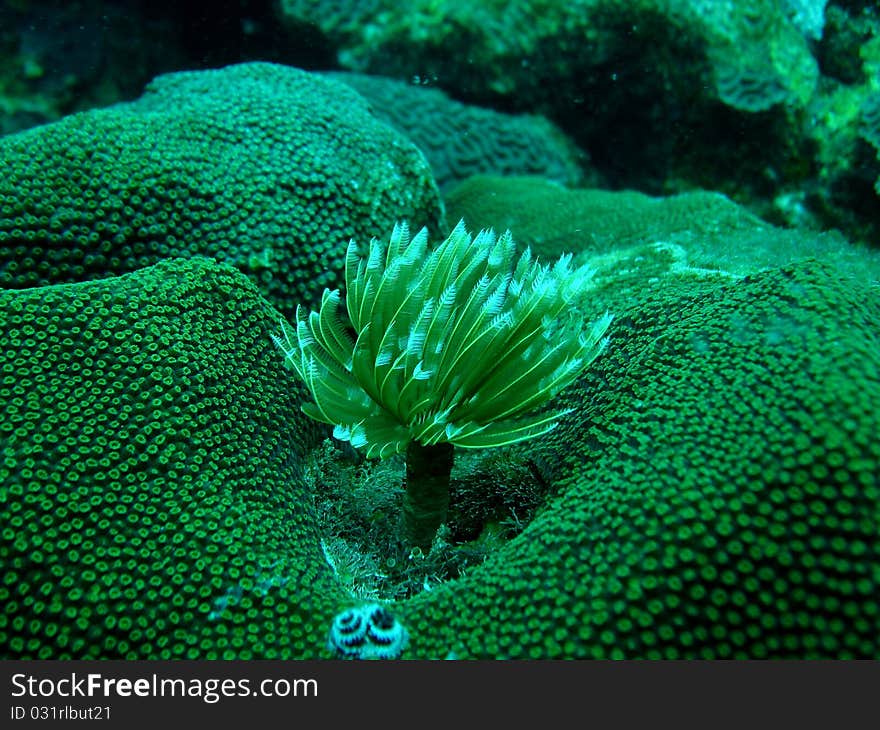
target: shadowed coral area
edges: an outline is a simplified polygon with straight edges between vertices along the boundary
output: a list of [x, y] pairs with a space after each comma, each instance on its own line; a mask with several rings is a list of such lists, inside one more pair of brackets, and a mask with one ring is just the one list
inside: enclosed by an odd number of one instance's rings
[[561, 130], [544, 117], [524, 114], [516, 115], [504, 114], [490, 109], [457, 102], [436, 88], [414, 85], [388, 78], [359, 74], [335, 72], [324, 75], [350, 86], [372, 103], [375, 114], [406, 136], [425, 154], [441, 192], [473, 175], [484, 173], [499, 175], [536, 175], [568, 185], [579, 184], [585, 174], [580, 168], [587, 158]]
[[292, 36], [305, 24], [335, 49], [337, 61], [346, 70], [405, 79], [416, 77], [440, 88], [459, 100], [503, 109], [545, 114], [590, 154], [593, 166], [611, 188], [633, 187], [657, 194], [693, 186], [744, 192], [753, 199], [774, 197], [782, 178], [796, 186], [812, 150], [811, 134], [802, 122], [820, 84], [819, 66], [800, 27], [776, 0], [571, 0], [564, 2], [541, 0], [420, 0], [402, 12], [391, 0], [340, 0], [329, 4], [312, 0], [284, 0], [277, 5], [279, 17]]
[[[386, 607], [410, 636], [403, 658], [877, 656], [880, 625], [875, 593], [880, 556], [877, 414], [872, 405], [880, 398], [876, 335], [880, 314], [875, 294], [808, 260], [734, 281], [670, 277], [664, 295], [617, 313], [608, 351], [564, 397], [562, 405], [576, 409], [536, 448], [557, 490], [524, 531], [464, 576]], [[8, 657], [328, 657], [327, 637], [335, 615], [360, 602], [345, 591], [325, 558], [311, 500], [300, 479], [303, 455], [316, 438], [298, 408], [303, 394], [279, 363], [268, 337], [279, 317], [247, 279], [230, 267], [198, 259], [169, 261], [130, 275], [94, 282], [1, 293], [0, 308], [8, 329], [0, 363], [0, 424], [11, 449], [5, 454], [2, 547], [7, 573], [0, 598], [0, 644]]]
[[[576, 0], [566, 3], [531, 0], [492, 2], [467, 0], [419, 1], [407, 13], [399, 13], [389, 0], [321, 2], [314, 0], [281, 0], [278, 13], [283, 22], [313, 24], [338, 45], [340, 62], [350, 70], [408, 74], [414, 67], [427, 76], [436, 75], [448, 85], [478, 93], [490, 91], [528, 101], [552, 95], [562, 83], [590, 73], [608, 57], [618, 44], [642, 40], [647, 28], [666, 25], [669, 29], [662, 42], [678, 45], [686, 35], [706, 54], [693, 65], [709, 62], [717, 96], [726, 104], [749, 111], [763, 111], [784, 100], [802, 104], [815, 86], [817, 70], [800, 27], [774, 0], [754, 0], [748, 4], [711, 0]], [[564, 43], [565, 54], [548, 52], [550, 39], [557, 44]]]

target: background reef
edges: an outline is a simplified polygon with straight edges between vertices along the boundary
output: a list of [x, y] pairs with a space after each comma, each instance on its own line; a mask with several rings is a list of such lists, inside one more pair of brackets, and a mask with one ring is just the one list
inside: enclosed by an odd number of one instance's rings
[[[305, 658], [333, 656], [326, 640], [335, 615], [380, 599], [409, 635], [403, 658], [774, 657], [877, 657], [880, 653], [880, 255], [880, 13], [873, 2], [796, 0], [418, 1], [405, 11], [387, 0], [219, 2], [208, 16], [189, 3], [0, 2], [0, 507], [0, 654], [8, 658]], [[614, 312], [610, 347], [561, 398], [571, 411], [550, 435], [503, 453], [462, 456], [454, 474], [450, 520], [430, 555], [408, 554], [399, 545], [400, 464], [372, 465], [326, 442], [327, 432], [298, 411], [306, 392], [283, 367], [268, 335], [300, 304], [315, 306], [324, 288], [339, 286], [346, 243], [386, 236], [399, 218], [443, 236], [461, 217], [471, 228], [511, 229], [518, 244], [549, 260], [567, 251], [596, 270], [587, 313]]]

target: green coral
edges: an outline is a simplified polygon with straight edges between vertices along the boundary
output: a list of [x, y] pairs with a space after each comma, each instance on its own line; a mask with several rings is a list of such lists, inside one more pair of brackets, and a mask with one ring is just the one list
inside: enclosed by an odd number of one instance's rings
[[[311, 638], [325, 629], [342, 595], [315, 541], [301, 539], [312, 529], [313, 509], [297, 490], [304, 448], [315, 435], [295, 406], [296, 390], [281, 384], [267, 330], [278, 316], [245, 277], [230, 267], [195, 259], [169, 261], [130, 275], [86, 283], [0, 292], [0, 318], [4, 323], [4, 341], [0, 353], [0, 483], [2, 490], [0, 652], [4, 657], [79, 658], [203, 658], [317, 656], [322, 650]], [[295, 586], [313, 584], [317, 592], [299, 604], [284, 597]]]
[[410, 628], [415, 656], [433, 655], [452, 645], [460, 657], [544, 658], [549, 657], [876, 657], [880, 651], [880, 610], [876, 601], [880, 560], [880, 449], [874, 436], [880, 424], [874, 404], [880, 396], [880, 374], [875, 333], [880, 317], [876, 292], [842, 283], [834, 269], [808, 262], [733, 282], [685, 280], [667, 285], [662, 295], [619, 315], [614, 346], [588, 370], [578, 389], [566, 391], [565, 404], [578, 409], [536, 449], [561, 490], [520, 536], [454, 585], [414, 599], [399, 612]]
[[[576, 0], [572, 2], [443, 0], [412, 3], [404, 13], [387, 0], [335, 2], [332, 7], [363, 18], [359, 23], [339, 23], [315, 0], [286, 0], [278, 5], [282, 18], [319, 29], [345, 69], [437, 85], [454, 98], [507, 111], [542, 114], [553, 120], [590, 158], [590, 167], [602, 187], [668, 194], [697, 187], [721, 191], [753, 206], [754, 211], [766, 218], [776, 199], [787, 195], [804, 201], [776, 214], [817, 220], [819, 224], [861, 234], [869, 222], [862, 199], [828, 206], [841, 191], [830, 181], [816, 180], [817, 151], [829, 148], [812, 104], [836, 83], [827, 74], [830, 48], [846, 47], [857, 55], [853, 45], [838, 41], [835, 26], [819, 45], [807, 37], [780, 0]], [[459, 145], [478, 154], [484, 145], [466, 138]], [[848, 166], [849, 157], [837, 160], [840, 167]]]
[[534, 176], [514, 176], [476, 175], [464, 181], [449, 192], [445, 200], [449, 217], [463, 218], [467, 224], [476, 227], [506, 227], [517, 232], [516, 241], [545, 257], [555, 257], [566, 251], [578, 253], [599, 253], [633, 244], [675, 240], [684, 236], [705, 241], [726, 238], [743, 231], [753, 231], [766, 223], [717, 192], [697, 191], [661, 198], [634, 191], [612, 191], [588, 188], [571, 188]]
[[588, 263], [599, 271], [594, 282], [604, 290], [596, 299], [615, 311], [620, 301], [649, 298], [665, 285], [664, 271], [740, 276], [767, 268], [781, 266], [808, 256], [831, 260], [846, 274], [865, 282], [880, 278], [880, 257], [863, 247], [849, 243], [837, 231], [819, 232], [783, 229], [769, 224], [720, 193], [698, 190], [667, 197], [654, 197], [639, 192], [568, 188], [533, 176], [505, 177], [478, 175], [465, 181], [448, 193], [446, 204], [449, 217], [462, 217], [469, 226], [507, 228], [517, 231], [516, 241], [544, 257], [554, 257], [565, 251], [574, 251], [577, 263]]
[[[411, 636], [404, 658], [655, 657], [877, 657], [880, 613], [876, 600], [880, 562], [880, 451], [877, 444], [880, 371], [876, 338], [880, 314], [876, 290], [843, 280], [835, 269], [808, 261], [741, 279], [669, 277], [657, 296], [618, 313], [615, 343], [564, 396], [562, 406], [575, 409], [530, 452], [555, 488], [527, 528], [463, 576], [387, 606]], [[0, 293], [6, 338], [0, 353], [0, 434], [3, 441], [0, 618], [0, 646], [5, 657], [246, 658], [309, 658], [327, 655], [327, 635], [334, 615], [360, 602], [349, 594], [326, 559], [302, 473], [305, 451], [316, 436], [298, 409], [304, 394], [279, 366], [268, 338], [279, 316], [240, 272], [202, 260], [175, 260], [126, 276], [87, 283]]]
[[56, 123], [0, 139], [0, 282], [0, 286], [18, 288], [93, 279], [128, 272], [170, 257], [204, 255], [233, 264], [248, 274], [277, 307], [290, 315], [299, 301], [317, 302], [324, 287], [334, 285], [348, 239], [386, 233], [401, 214], [419, 225], [439, 226], [442, 214], [438, 191], [423, 156], [411, 143], [373, 116], [366, 101], [344, 85], [293, 68], [253, 62], [211, 71], [183, 72], [157, 77], [137, 101], [68, 117]]
[[421, 149], [430, 164], [439, 188], [443, 191], [475, 174], [513, 175], [536, 175], [568, 185], [578, 185], [584, 177], [580, 165], [585, 156], [551, 121], [536, 115], [509, 115], [487, 108], [457, 102], [436, 88], [414, 85], [388, 78], [349, 73], [331, 72], [328, 76], [352, 87], [374, 105], [374, 113], [406, 136]]
[[[325, 434], [299, 412], [309, 393], [279, 363], [268, 336], [297, 301], [319, 305], [321, 289], [341, 281], [346, 241], [386, 234], [397, 217], [442, 228], [441, 204], [423, 157], [342, 86], [268, 63], [161, 77], [140, 100], [0, 140], [0, 312], [5, 334], [0, 356], [0, 654], [9, 658], [326, 658], [333, 620], [378, 592], [408, 638], [404, 658], [880, 657], [880, 447], [877, 260], [835, 235], [781, 230], [752, 217], [720, 195], [696, 192], [667, 199], [521, 183], [477, 185], [451, 203], [472, 202], [469, 226], [512, 227], [519, 240], [552, 257], [569, 250], [596, 269], [585, 315], [616, 311], [615, 344], [552, 404], [564, 413], [559, 426], [508, 458], [508, 452], [452, 474], [450, 517], [466, 543], [411, 560], [396, 586], [381, 594], [382, 547], [366, 555], [355, 534], [325, 534], [319, 516], [347, 487], [342, 469], [313, 505], [315, 474], [304, 474], [308, 453]], [[321, 3], [345, 67], [389, 61], [411, 74], [412, 49], [419, 50], [419, 73], [472, 93], [570, 112], [589, 141], [620, 125], [619, 110], [642, 110], [635, 130], [649, 160], [679, 158], [684, 136], [644, 134], [684, 110], [676, 126], [692, 135], [695, 119], [711, 119], [712, 141], [733, 119], [755, 147], [735, 153], [791, 180], [804, 179], [777, 163], [810, 161], [796, 145], [845, 128], [821, 149], [819, 160], [841, 158], [819, 186], [862, 154], [865, 189], [874, 201], [875, 42], [872, 15], [849, 37], [836, 4], [821, 47], [826, 74], [834, 44], [849, 46], [844, 88], [825, 77], [818, 102], [805, 109], [815, 81], [815, 62], [793, 25], [765, 2], [736, 4], [697, 2], [424, 2], [415, 14], [385, 13], [390, 3]], [[354, 476], [356, 514], [388, 537], [387, 509], [397, 504], [391, 470]], [[606, 171], [630, 166], [624, 129], [607, 148]], [[460, 561], [429, 581], [437, 560], [457, 550]], [[505, 510], [528, 522], [506, 531], [497, 522]], [[671, 164], [661, 179], [674, 190], [683, 166]], [[715, 116], [715, 96], [740, 109]], [[706, 140], [689, 158], [704, 171]], [[648, 54], [630, 52], [634, 41], [651, 41]]]

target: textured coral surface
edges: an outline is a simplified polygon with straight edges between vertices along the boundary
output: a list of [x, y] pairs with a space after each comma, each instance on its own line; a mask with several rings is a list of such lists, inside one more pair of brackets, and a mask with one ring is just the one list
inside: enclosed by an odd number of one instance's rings
[[0, 182], [0, 286], [16, 288], [97, 278], [131, 271], [172, 256], [205, 255], [232, 263], [248, 274], [283, 312], [292, 312], [296, 304], [316, 299], [341, 269], [345, 247], [351, 237], [362, 239], [385, 233], [401, 217], [416, 225], [437, 225], [442, 215], [436, 184], [423, 156], [408, 140], [375, 117], [365, 101], [346, 86], [297, 69], [255, 62], [207, 72], [184, 72], [157, 77], [138, 101], [70, 116], [59, 122], [0, 139], [0, 163], [5, 171]]
[[[880, 653], [880, 300], [878, 256], [835, 232], [776, 227], [717, 192], [697, 190], [668, 174], [663, 198], [642, 192], [575, 189], [525, 172], [568, 180], [570, 147], [547, 125], [532, 138], [514, 117], [467, 108], [435, 92], [399, 94], [428, 117], [450, 110], [442, 130], [399, 109], [378, 109], [352, 87], [319, 75], [264, 62], [157, 77], [139, 99], [0, 138], [0, 656], [21, 658], [311, 658], [347, 655], [414, 658], [763, 657], [879, 657]], [[445, 236], [461, 215], [470, 230], [512, 227], [514, 240], [546, 261], [566, 252], [597, 270], [590, 289], [574, 303], [591, 320], [613, 312], [609, 346], [552, 406], [567, 411], [556, 429], [514, 451], [456, 458], [448, 523], [429, 555], [393, 556], [425, 566], [455, 555], [438, 577], [412, 570], [394, 591], [380, 581], [393, 569], [362, 552], [356, 538], [376, 534], [393, 543], [400, 490], [391, 460], [376, 468], [325, 442], [329, 433], [299, 410], [307, 395], [269, 338], [300, 304], [314, 309], [324, 288], [340, 286], [347, 243], [387, 238], [397, 220]], [[779, 160], [798, 161], [799, 132], [782, 151], [772, 144], [804, 121], [827, 161], [839, 150], [866, 158], [860, 174], [874, 201], [876, 108], [860, 74], [874, 62], [864, 43], [847, 88], [824, 84], [822, 114], [808, 115], [818, 21], [779, 10], [758, 18], [698, 0], [644, 1], [634, 31], [632, 4], [617, 2], [419, 3], [416, 15], [383, 16], [384, 1], [336, 2], [322, 6], [322, 27], [350, 68], [382, 63], [383, 55], [362, 56], [359, 33], [372, 23], [373, 51], [420, 43], [435, 51], [472, 45], [475, 54], [455, 56], [456, 80], [508, 101], [535, 71], [522, 66], [516, 43], [560, 86], [531, 90], [539, 97], [573, 90], [586, 67], [595, 71], [584, 88], [621, 88], [639, 79], [606, 75], [633, 34], [701, 48], [680, 76], [665, 68], [641, 92], [667, 85], [677, 102], [650, 93], [593, 98], [600, 131], [615, 127], [614, 104], [657, 98], [634, 130], [643, 150], [616, 136], [597, 155], [627, 168], [667, 145], [670, 157], [705, 161], [705, 131], [694, 154], [647, 130], [665, 127], [685, 88], [713, 98], [685, 108], [784, 130], [768, 137], [743, 133], [728, 151], [775, 177]], [[723, 64], [766, 70], [780, 99], [768, 108], [725, 100]], [[829, 11], [825, 37], [839, 38], [862, 27]], [[779, 203], [796, 220], [813, 221], [797, 190]], [[500, 6], [510, 5], [520, 36], [497, 34]], [[737, 64], [721, 51], [738, 40], [749, 41]], [[441, 199], [437, 179], [447, 169], [449, 185], [476, 170]], [[311, 12], [318, 4], [288, 0], [281, 10]], [[465, 130], [480, 143], [443, 146]], [[341, 513], [365, 517], [366, 527], [343, 524]], [[624, 70], [645, 66], [645, 58], [634, 52]], [[570, 12], [589, 7], [595, 27]], [[561, 29], [545, 6], [565, 10]]]
[[[556, 492], [525, 531], [468, 574], [388, 607], [411, 637], [404, 657], [783, 656], [876, 656], [880, 621], [876, 600], [880, 518], [876, 403], [880, 395], [876, 338], [879, 306], [863, 290], [842, 285], [833, 270], [808, 262], [737, 281], [671, 279], [664, 297], [619, 313], [609, 350], [566, 397], [575, 411], [534, 453], [555, 466]], [[0, 634], [4, 654], [25, 657], [327, 657], [326, 637], [334, 615], [359, 602], [346, 592], [322, 552], [311, 499], [302, 482], [302, 457], [316, 435], [296, 407], [301, 393], [274, 356], [268, 335], [277, 315], [243, 274], [201, 259], [174, 260], [123, 277], [2, 293], [0, 307], [7, 331], [0, 363], [4, 486], [2, 548], [5, 569]]]

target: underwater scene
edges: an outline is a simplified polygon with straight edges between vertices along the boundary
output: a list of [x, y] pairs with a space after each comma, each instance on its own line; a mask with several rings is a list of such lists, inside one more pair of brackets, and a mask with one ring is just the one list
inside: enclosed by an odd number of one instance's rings
[[223, 0], [209, 4], [136, 0], [0, 0], [0, 657], [8, 659], [880, 659], [880, 2], [865, 0]]

